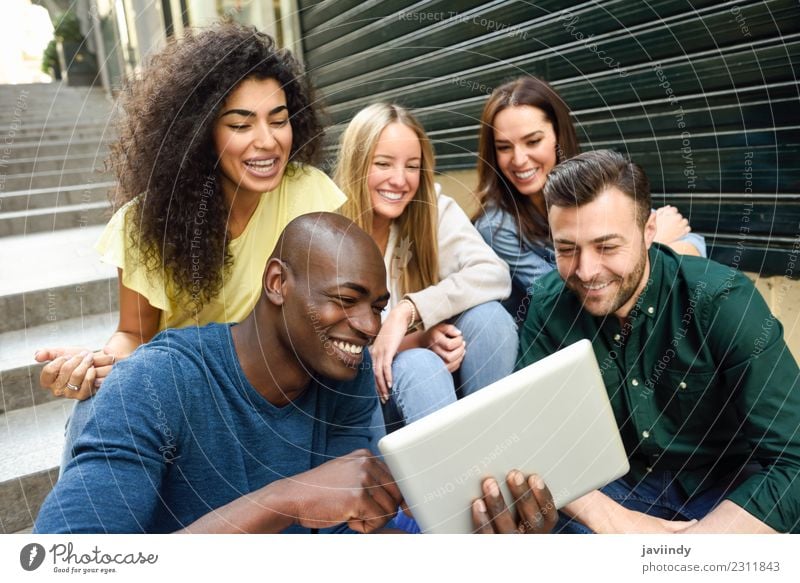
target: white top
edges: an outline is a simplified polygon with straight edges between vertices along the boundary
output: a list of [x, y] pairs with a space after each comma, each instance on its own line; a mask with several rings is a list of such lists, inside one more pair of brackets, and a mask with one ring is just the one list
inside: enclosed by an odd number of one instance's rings
[[[437, 196], [438, 208], [438, 225], [439, 283], [422, 290], [405, 296], [413, 301], [425, 330], [470, 308], [489, 301], [505, 299], [510, 295], [511, 281], [507, 266], [484, 241], [460, 206], [450, 197], [441, 194]], [[399, 241], [398, 226], [392, 223], [384, 257], [387, 273], [387, 286], [391, 294], [390, 302], [384, 316], [403, 298], [399, 289], [399, 275], [414, 251], [414, 241]]]

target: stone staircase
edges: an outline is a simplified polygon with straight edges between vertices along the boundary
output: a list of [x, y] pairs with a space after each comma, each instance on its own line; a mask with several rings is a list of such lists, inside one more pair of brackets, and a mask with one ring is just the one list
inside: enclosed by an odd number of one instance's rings
[[41, 367], [33, 358], [36, 349], [53, 346], [79, 346], [94, 349], [101, 348], [117, 324], [117, 289], [115, 268], [100, 263], [92, 247], [109, 216], [108, 192], [114, 177], [101, 170], [113, 132], [109, 123], [111, 103], [102, 90], [41, 84], [43, 85], [0, 85], [0, 316], [0, 534], [30, 530], [40, 505], [57, 478], [65, 425], [74, 402], [55, 398], [39, 387], [38, 379]]

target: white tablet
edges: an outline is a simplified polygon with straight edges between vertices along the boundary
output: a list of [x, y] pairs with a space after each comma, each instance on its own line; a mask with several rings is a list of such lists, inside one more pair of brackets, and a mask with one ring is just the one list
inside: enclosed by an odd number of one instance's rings
[[427, 533], [472, 533], [471, 502], [481, 496], [481, 482], [488, 477], [495, 477], [508, 504], [512, 499], [504, 480], [509, 470], [518, 469], [525, 474], [536, 473], [544, 478], [559, 508], [579, 497], [624, 475], [629, 471], [629, 464], [590, 341], [582, 340], [487, 387], [384, 437], [378, 446], [420, 528]]

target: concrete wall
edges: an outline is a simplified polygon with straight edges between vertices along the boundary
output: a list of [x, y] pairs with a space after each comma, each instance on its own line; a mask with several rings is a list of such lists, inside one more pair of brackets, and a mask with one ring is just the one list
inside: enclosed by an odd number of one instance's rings
[[[796, 360], [800, 361], [800, 281], [790, 279], [782, 276], [762, 277], [754, 273], [745, 273], [753, 281], [774, 314], [783, 325], [787, 344]], [[479, 203], [474, 195], [477, 184], [477, 173], [472, 170], [445, 173], [437, 176], [437, 180], [442, 186], [442, 192], [456, 199], [471, 217], [479, 207]]]

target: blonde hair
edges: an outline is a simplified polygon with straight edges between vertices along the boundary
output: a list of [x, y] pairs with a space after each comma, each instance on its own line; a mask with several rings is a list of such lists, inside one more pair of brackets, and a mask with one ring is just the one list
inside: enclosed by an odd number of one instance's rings
[[399, 240], [412, 242], [411, 252], [406, 265], [391, 266], [391, 273], [400, 272], [399, 287], [402, 294], [413, 293], [438, 283], [438, 209], [434, 181], [434, 158], [432, 146], [422, 126], [408, 110], [395, 104], [380, 103], [367, 106], [355, 116], [341, 136], [338, 161], [334, 176], [335, 181], [349, 198], [339, 211], [371, 235], [373, 223], [373, 214], [371, 198], [368, 186], [368, 178], [377, 144], [384, 129], [392, 123], [399, 123], [413, 130], [419, 139], [421, 150], [421, 162], [419, 186], [415, 196], [396, 221], [399, 231]]

